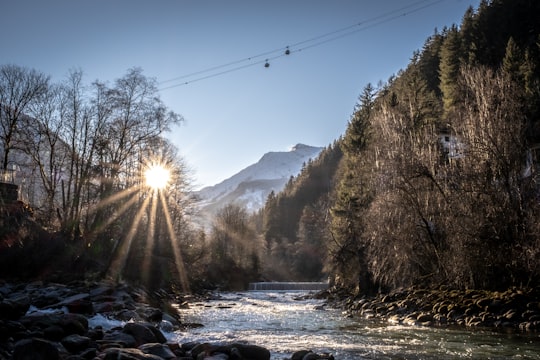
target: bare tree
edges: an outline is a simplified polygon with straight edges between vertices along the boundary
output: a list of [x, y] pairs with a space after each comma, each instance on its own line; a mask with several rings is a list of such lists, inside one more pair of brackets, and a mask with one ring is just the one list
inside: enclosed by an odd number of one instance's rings
[[41, 218], [49, 227], [55, 218], [56, 208], [61, 205], [56, 202], [59, 194], [60, 182], [65, 175], [65, 169], [70, 153], [66, 143], [62, 139], [65, 124], [61, 115], [62, 101], [61, 86], [51, 85], [28, 110], [30, 115], [22, 118], [23, 125], [20, 132], [22, 140], [23, 150], [30, 159], [32, 168], [37, 169], [40, 186], [34, 185], [42, 195], [44, 199], [40, 202], [33, 202], [33, 206], [39, 206]]
[[463, 147], [464, 155], [450, 170], [454, 185], [451, 198], [452, 208], [448, 233], [452, 247], [451, 253], [458, 255], [453, 259], [461, 263], [455, 269], [461, 269], [461, 274], [455, 274], [456, 281], [463, 286], [491, 287], [494, 278], [499, 284], [515, 282], [516, 273], [525, 254], [507, 258], [515, 249], [522, 248], [528, 237], [530, 225], [527, 214], [535, 205], [528, 201], [528, 193], [529, 179], [524, 176], [525, 156], [527, 148], [524, 135], [525, 119], [518, 95], [519, 89], [508, 75], [481, 67], [462, 69], [460, 90], [466, 95], [462, 105], [459, 121], [455, 121], [453, 127]]
[[[113, 88], [102, 87], [102, 92], [106, 106], [101, 113], [106, 112], [105, 126], [100, 126], [98, 136], [94, 139], [98, 145], [97, 154], [97, 178], [100, 184], [98, 200], [103, 200], [109, 197], [117, 190], [127, 188], [131, 180], [130, 173], [137, 170], [142, 160], [141, 151], [171, 126], [178, 123], [182, 120], [181, 116], [167, 109], [158, 96], [156, 81], [144, 76], [141, 69], [131, 69], [125, 76], [117, 80]], [[107, 208], [101, 207], [95, 215], [93, 227], [98, 226], [108, 217]]]
[[0, 160], [0, 170], [6, 171], [11, 161], [10, 155], [11, 151], [17, 147], [17, 137], [21, 119], [24, 115], [30, 105], [35, 101], [46, 91], [49, 78], [41, 73], [16, 65], [4, 65], [0, 67], [0, 138], [2, 149], [2, 157]]

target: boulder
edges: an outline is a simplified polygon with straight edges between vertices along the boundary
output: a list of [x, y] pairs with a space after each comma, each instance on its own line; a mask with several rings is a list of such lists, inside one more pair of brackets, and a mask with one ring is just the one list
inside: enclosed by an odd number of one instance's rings
[[304, 356], [305, 356], [309, 353], [312, 353], [312, 351], [308, 350], [301, 350], [296, 352], [291, 356], [291, 360], [303, 360]]
[[59, 341], [65, 337], [66, 336], [65, 332], [61, 326], [57, 325], [51, 325], [43, 330], [44, 338], [51, 341]]
[[150, 354], [146, 354], [142, 351], [138, 349], [130, 349], [112, 348], [104, 351], [103, 360], [164, 360], [158, 356]]
[[172, 359], [176, 359], [176, 356], [167, 345], [159, 343], [148, 343], [140, 346], [137, 348], [146, 354], [152, 354], [158, 356], [163, 359], [167, 360]]
[[23, 295], [21, 296], [11, 297], [0, 302], [0, 320], [16, 320], [20, 318], [25, 315], [28, 310], [30, 306], [30, 297]]
[[65, 336], [73, 334], [84, 335], [88, 329], [88, 321], [85, 316], [78, 314], [32, 314], [22, 317], [19, 321], [27, 328], [45, 329], [54, 326], [59, 326], [64, 332]]
[[62, 345], [71, 353], [78, 353], [88, 348], [91, 342], [91, 339], [87, 337], [74, 334], [66, 337], [61, 340]]
[[131, 335], [126, 333], [119, 329], [112, 329], [104, 334], [103, 339], [96, 341], [103, 346], [107, 346], [107, 344], [117, 344], [127, 348], [136, 347], [137, 343], [136, 339]]
[[136, 323], [129, 323], [124, 326], [123, 332], [132, 336], [133, 336], [136, 342], [137, 346], [148, 343], [165, 343], [166, 340], [162, 333], [152, 325], [148, 324]]
[[201, 343], [195, 344], [191, 347], [192, 343], [190, 343], [191, 348], [187, 350], [189, 350], [191, 354], [193, 359], [197, 359], [201, 354], [209, 355], [214, 351], [216, 347], [208, 343]]
[[237, 349], [241, 355], [243, 359], [248, 360], [270, 360], [270, 354], [269, 350], [263, 347], [255, 345], [239, 344], [233, 344], [229, 347], [232, 349]]
[[25, 339], [18, 341], [15, 345], [12, 357], [12, 360], [55, 360], [60, 359], [60, 353], [55, 344], [46, 340], [37, 338], [33, 338], [29, 339]]
[[[218, 353], [213, 353], [213, 354], [209, 356], [205, 356], [200, 359], [209, 360], [229, 360], [229, 356], [227, 355], [228, 354], [216, 352]], [[199, 358], [196, 359], [199, 360]], [[236, 357], [235, 360], [237, 359]]]

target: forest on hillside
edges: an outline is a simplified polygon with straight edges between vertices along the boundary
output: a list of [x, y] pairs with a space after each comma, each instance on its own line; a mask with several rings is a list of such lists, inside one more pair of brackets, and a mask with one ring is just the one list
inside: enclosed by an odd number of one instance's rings
[[416, 285], [434, 287], [444, 284], [456, 288], [502, 289], [510, 286], [537, 286], [540, 280], [539, 191], [538, 176], [540, 133], [540, 2], [529, 0], [483, 0], [478, 9], [470, 8], [464, 15], [461, 23], [435, 32], [413, 56], [407, 67], [383, 83], [365, 86], [343, 136], [287, 186], [284, 192], [271, 196], [259, 217], [262, 224], [261, 232], [269, 250], [269, 260], [277, 265], [273, 269], [290, 269], [297, 279], [316, 279], [328, 274], [337, 285], [362, 293], [370, 293]]
[[[137, 281], [150, 288], [165, 287], [182, 290], [207, 288], [242, 289], [252, 280], [320, 280], [328, 278], [336, 285], [359, 293], [372, 293], [410, 286], [492, 289], [540, 285], [540, 189], [538, 183], [540, 142], [540, 2], [533, 0], [486, 0], [465, 12], [461, 24], [435, 31], [415, 53], [405, 69], [378, 84], [366, 84], [351, 115], [346, 132], [290, 180], [282, 192], [270, 194], [263, 209], [253, 215], [233, 203], [219, 210], [210, 228], [201, 230], [193, 221], [194, 208], [189, 185], [189, 171], [164, 134], [183, 119], [167, 109], [160, 99], [155, 81], [134, 68], [111, 84], [84, 82], [82, 71], [72, 71], [65, 81], [57, 84], [38, 71], [15, 65], [0, 65], [0, 166], [4, 179], [15, 169], [24, 176], [22, 203], [0, 203], [0, 277], [27, 278], [105, 277]], [[158, 191], [147, 185], [143, 173], [152, 163], [164, 164], [173, 174], [167, 187]]]

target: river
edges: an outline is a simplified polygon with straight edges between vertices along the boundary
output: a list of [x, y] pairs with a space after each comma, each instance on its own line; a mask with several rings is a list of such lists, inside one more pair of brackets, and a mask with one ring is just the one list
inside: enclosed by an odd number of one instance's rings
[[218, 299], [191, 304], [189, 309], [180, 309], [184, 322], [204, 324], [205, 327], [195, 328], [170, 334], [171, 339], [183, 343], [192, 341], [216, 343], [242, 341], [268, 348], [272, 353], [272, 359], [289, 359], [294, 351], [306, 349], [319, 353], [330, 353], [338, 360], [361, 359], [540, 359], [540, 334], [504, 334], [483, 330], [451, 329], [397, 325], [371, 319], [346, 318], [339, 310], [326, 307], [323, 300], [305, 299], [300, 292], [254, 292], [220, 293]]

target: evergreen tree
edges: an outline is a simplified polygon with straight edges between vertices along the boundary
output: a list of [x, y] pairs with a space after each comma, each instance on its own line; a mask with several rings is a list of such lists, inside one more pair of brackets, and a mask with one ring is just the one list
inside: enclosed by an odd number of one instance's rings
[[370, 293], [374, 291], [374, 286], [368, 269], [366, 255], [366, 240], [363, 236], [363, 215], [370, 203], [373, 195], [370, 184], [370, 163], [366, 155], [371, 137], [370, 118], [373, 108], [375, 91], [370, 83], [364, 89], [342, 141], [342, 146], [344, 155], [341, 165], [341, 172], [337, 186], [335, 202], [332, 208], [332, 241], [329, 246], [333, 269], [336, 279], [343, 286], [353, 287], [358, 291], [364, 293]]
[[457, 26], [453, 26], [447, 33], [441, 49], [440, 76], [440, 86], [443, 99], [443, 106], [445, 117], [449, 117], [459, 99], [457, 84], [460, 66], [461, 41]]
[[521, 83], [522, 81], [522, 75], [521, 71], [523, 62], [523, 56], [518, 46], [511, 36], [507, 44], [505, 52], [505, 56], [502, 62], [502, 68], [505, 73], [514, 81]]

